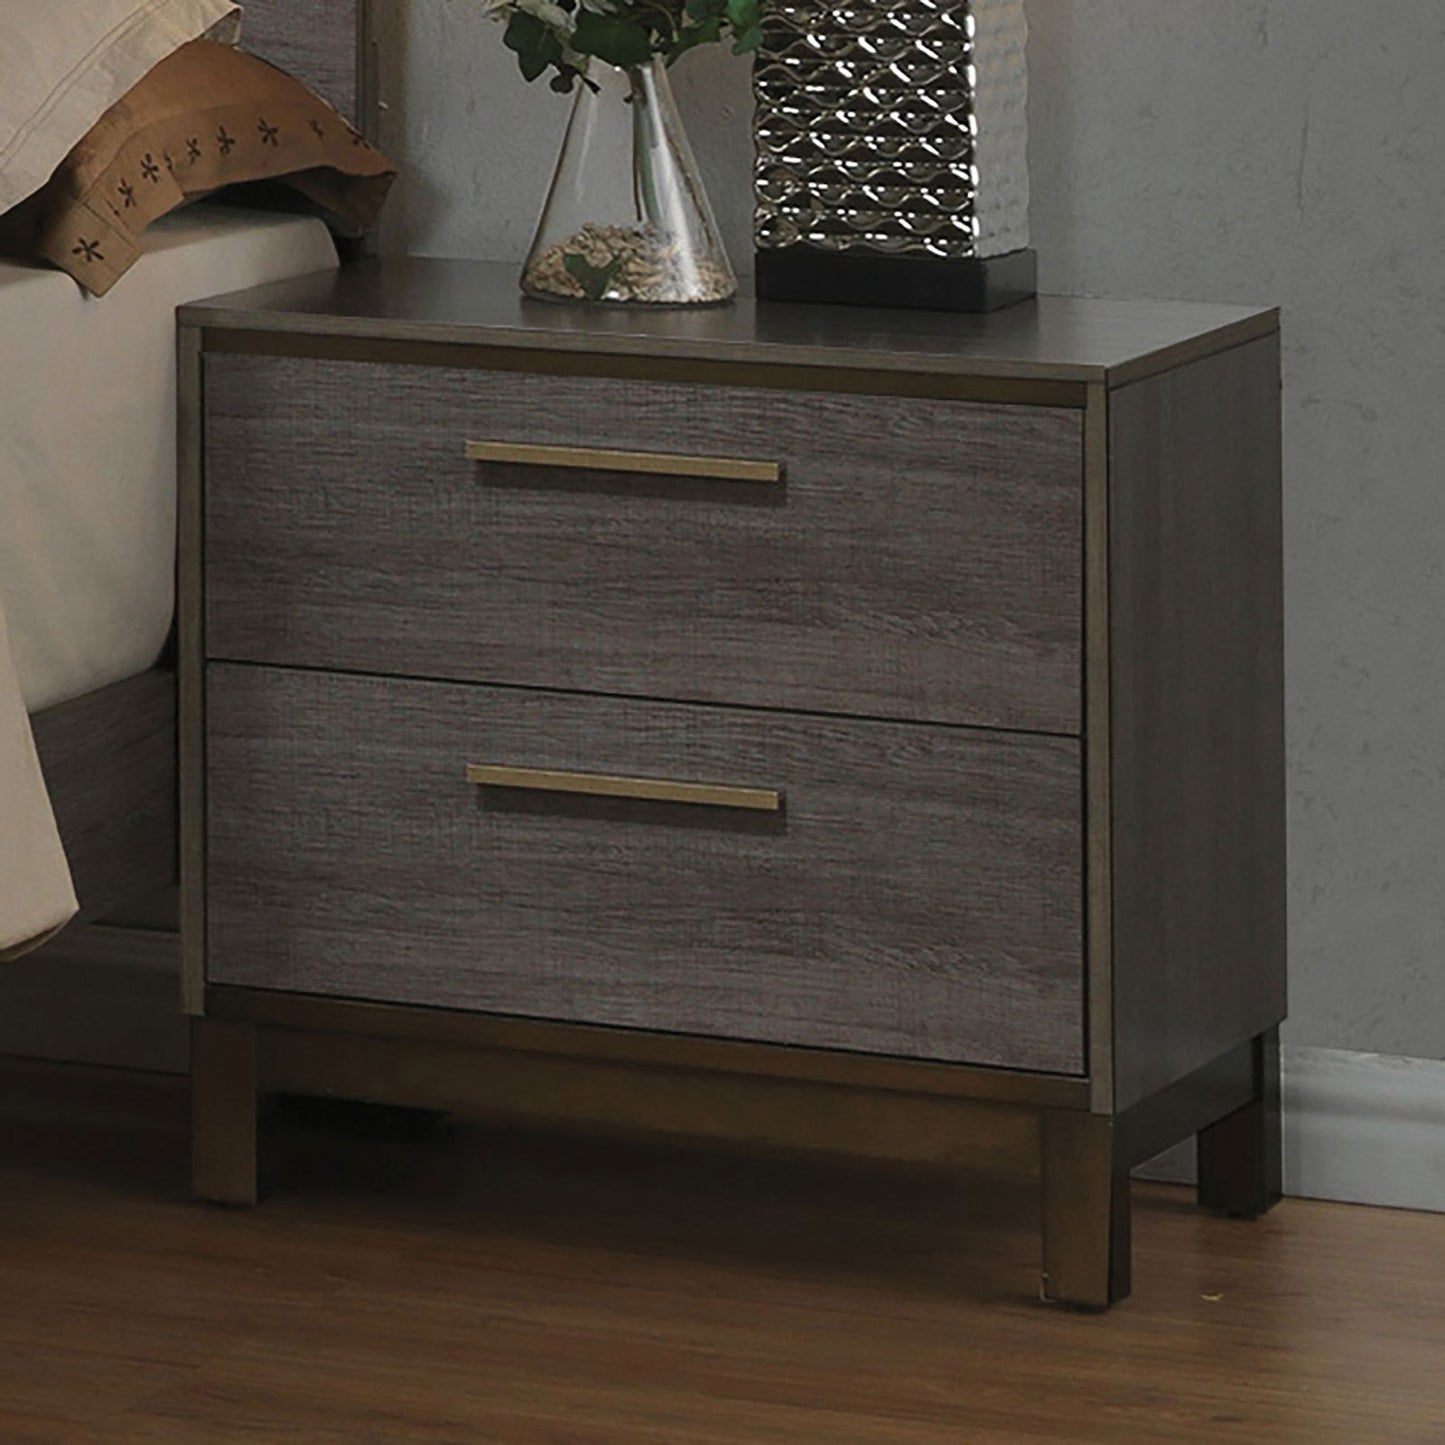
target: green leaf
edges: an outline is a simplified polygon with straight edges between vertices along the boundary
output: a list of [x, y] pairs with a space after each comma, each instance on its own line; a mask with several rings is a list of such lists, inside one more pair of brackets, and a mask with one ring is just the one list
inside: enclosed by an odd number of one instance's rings
[[587, 299], [597, 301], [604, 297], [608, 287], [623, 264], [623, 258], [617, 257], [603, 267], [594, 266], [578, 253], [566, 253], [562, 260], [567, 272], [581, 287]]
[[736, 37], [748, 34], [760, 26], [760, 7], [759, 0], [726, 0], [726, 17]]
[[560, 63], [563, 53], [560, 41], [554, 32], [541, 20], [528, 12], [516, 11], [510, 17], [504, 35], [504, 44], [517, 54], [520, 71], [528, 82], [538, 79], [550, 66]]
[[584, 8], [579, 14], [572, 39], [573, 48], [580, 53], [593, 56], [610, 64], [624, 68], [643, 65], [653, 57], [652, 39], [644, 27], [627, 20], [605, 16]]
[[731, 52], [736, 55], [741, 55], [754, 51], [760, 46], [762, 39], [762, 31], [760, 26], [754, 26], [746, 30], [734, 32], [734, 44]]

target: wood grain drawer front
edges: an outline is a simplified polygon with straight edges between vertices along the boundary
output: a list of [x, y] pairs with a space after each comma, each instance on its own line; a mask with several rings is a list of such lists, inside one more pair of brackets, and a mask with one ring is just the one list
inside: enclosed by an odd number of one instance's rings
[[[215, 658], [1074, 733], [1080, 722], [1082, 449], [1080, 413], [1066, 410], [217, 354], [206, 362], [207, 650]], [[648, 453], [661, 467], [564, 465], [533, 452], [525, 463], [468, 459], [469, 442], [559, 449], [575, 464], [579, 449]], [[756, 476], [667, 474], [671, 457], [749, 464]]]
[[[214, 663], [208, 670], [208, 980], [216, 983], [1070, 1073], [1083, 1070], [1080, 746], [1074, 739]], [[748, 798], [778, 793], [777, 806], [709, 806], [470, 783], [469, 766], [738, 788]]]

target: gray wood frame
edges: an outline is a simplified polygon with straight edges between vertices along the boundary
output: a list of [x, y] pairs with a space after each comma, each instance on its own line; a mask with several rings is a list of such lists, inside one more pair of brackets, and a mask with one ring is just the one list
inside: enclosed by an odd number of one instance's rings
[[[1083, 778], [1088, 1044], [1084, 1079], [825, 1052], [800, 1076], [797, 1050], [206, 985], [204, 954], [204, 625], [198, 561], [183, 592], [182, 667], [193, 672], [181, 726], [194, 771], [186, 809], [188, 993], [202, 1036], [211, 1021], [253, 1029], [257, 1086], [331, 1089], [386, 1101], [480, 1106], [511, 1086], [540, 1091], [540, 1113], [605, 1119], [610, 1097], [619, 1116], [761, 1139], [752, 1087], [766, 1079], [774, 1108], [813, 1122], [781, 1140], [849, 1146], [859, 1092], [905, 1087], [916, 1106], [944, 1095], [969, 1106], [931, 1124], [954, 1142], [900, 1146], [909, 1157], [1034, 1159], [1042, 1171], [1047, 1299], [1097, 1308], [1128, 1293], [1128, 1170], [1189, 1133], [1201, 1134], [1201, 1201], [1242, 1215], [1260, 1212], [1278, 1197], [1277, 1025], [1284, 1012], [1277, 312], [1049, 300], [981, 321], [747, 305], [701, 317], [595, 314], [579, 332], [574, 314], [519, 304], [510, 268], [410, 261], [223, 298], [185, 311], [193, 399], [201, 395], [201, 352], [498, 370], [1072, 408], [1083, 413]], [[644, 1107], [620, 1066], [664, 1069], [693, 1112]], [[201, 458], [194, 433], [183, 495], [183, 550], [202, 548]], [[254, 1140], [244, 1130], [227, 1145], [230, 1175], [251, 1189]], [[1192, 607], [1203, 578], [1222, 579], [1226, 606]], [[1166, 824], [1176, 809], [1190, 810], [1188, 833], [1172, 851]], [[839, 1091], [822, 1115], [808, 1113], [819, 1101], [790, 1093], [820, 1087]], [[542, 1038], [556, 1071], [534, 1061]]]
[[176, 878], [176, 720], [175, 673], [157, 668], [47, 710], [31, 718], [34, 739], [82, 911], [100, 917], [124, 901], [160, 890]]
[[376, 69], [368, 0], [245, 0], [242, 46], [302, 80], [369, 136], [374, 137], [376, 128]]
[[[174, 904], [178, 841], [176, 672], [172, 666], [160, 666], [31, 716], [32, 731], [80, 905], [81, 918], [40, 949], [0, 970], [0, 1054], [171, 1072], [184, 1069], [183, 1031], [176, 1010], [179, 953]], [[97, 926], [99, 920], [115, 920], [115, 926]]]
[[177, 1008], [179, 948], [171, 899], [169, 928], [162, 909], [154, 927], [74, 922], [45, 947], [0, 968], [0, 1055], [183, 1075], [188, 1067], [187, 1021]]

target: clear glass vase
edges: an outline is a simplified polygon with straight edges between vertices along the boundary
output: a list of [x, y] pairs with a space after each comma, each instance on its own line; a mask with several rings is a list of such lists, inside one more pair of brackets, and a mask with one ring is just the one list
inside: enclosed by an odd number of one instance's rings
[[738, 289], [673, 98], [665, 65], [659, 59], [637, 68], [620, 69], [593, 60], [578, 90], [552, 183], [522, 275], [522, 291], [539, 299], [649, 306], [707, 305], [728, 301]]

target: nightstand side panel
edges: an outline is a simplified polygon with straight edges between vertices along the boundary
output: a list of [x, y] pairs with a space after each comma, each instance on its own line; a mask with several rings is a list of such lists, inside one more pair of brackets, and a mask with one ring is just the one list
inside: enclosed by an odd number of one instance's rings
[[1277, 1024], [1285, 1014], [1286, 924], [1280, 357], [1277, 334], [1117, 391], [1111, 397], [1110, 550], [1115, 1109], [1122, 1110]]

